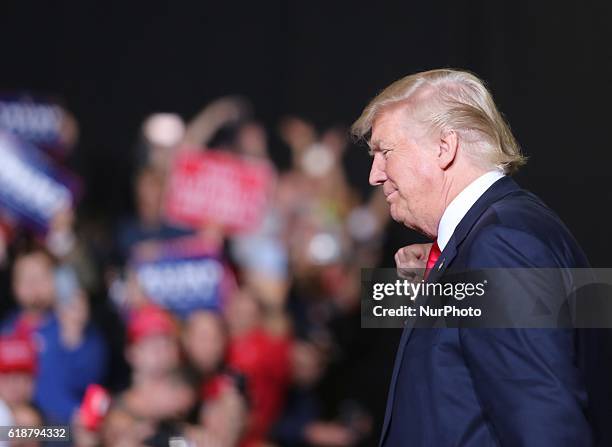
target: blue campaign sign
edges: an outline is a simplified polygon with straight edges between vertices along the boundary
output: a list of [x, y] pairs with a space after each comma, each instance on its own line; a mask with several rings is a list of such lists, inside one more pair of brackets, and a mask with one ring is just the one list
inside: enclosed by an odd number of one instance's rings
[[18, 139], [10, 134], [0, 131], [0, 209], [23, 224], [38, 231], [46, 231], [51, 220], [56, 213], [73, 205], [75, 194], [78, 188], [78, 182], [73, 175], [63, 170], [52, 162], [33, 146]]
[[[160, 243], [155, 255], [133, 262], [140, 285], [150, 300], [184, 318], [195, 309], [204, 309], [219, 310], [223, 286], [227, 272], [219, 253], [197, 249], [198, 242], [196, 237], [188, 237]], [[169, 245], [174, 248], [168, 250]]]
[[65, 153], [73, 142], [71, 136], [73, 123], [70, 115], [58, 104], [51, 100], [25, 95], [12, 94], [0, 96], [0, 129], [10, 132], [21, 139], [29, 142], [46, 151], [59, 154]]

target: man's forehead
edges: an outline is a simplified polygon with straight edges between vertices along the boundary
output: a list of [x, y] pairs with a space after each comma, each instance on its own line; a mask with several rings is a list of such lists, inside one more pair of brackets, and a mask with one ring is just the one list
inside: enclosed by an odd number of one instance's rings
[[398, 109], [383, 110], [377, 115], [372, 124], [371, 135], [369, 142], [369, 146], [374, 149], [383, 146], [393, 145], [401, 135], [404, 125], [400, 122], [399, 117]]
[[371, 149], [375, 149], [383, 147], [392, 147], [397, 145], [401, 146], [408, 140], [417, 140], [423, 137], [427, 132], [428, 127], [419, 122], [413, 114], [414, 110], [412, 106], [409, 102], [404, 102], [381, 110], [372, 122], [371, 134], [369, 141], [369, 145]]

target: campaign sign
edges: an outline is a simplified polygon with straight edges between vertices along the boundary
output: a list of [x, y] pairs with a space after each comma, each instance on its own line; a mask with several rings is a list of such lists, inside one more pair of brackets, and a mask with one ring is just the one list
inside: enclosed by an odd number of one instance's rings
[[215, 310], [219, 309], [227, 275], [226, 269], [218, 249], [212, 248], [199, 240], [197, 236], [188, 236], [161, 242], [145, 242], [141, 247], [140, 254], [138, 248], [131, 264], [136, 272], [139, 283], [147, 297], [162, 307], [167, 309], [183, 318], [196, 309], [208, 309]]
[[11, 132], [23, 140], [31, 142], [38, 147], [50, 152], [62, 154], [68, 149], [62, 137], [62, 129], [66, 115], [62, 107], [51, 101], [32, 97], [28, 95], [5, 95], [0, 98], [0, 129]]
[[72, 206], [79, 187], [79, 183], [76, 177], [55, 165], [42, 153], [32, 146], [5, 132], [0, 131], [0, 210], [6, 212], [20, 223], [25, 225], [37, 231], [46, 231], [51, 220], [57, 212]]
[[264, 161], [248, 160], [226, 152], [185, 150], [178, 154], [170, 177], [166, 199], [166, 218], [173, 223], [197, 228], [207, 224], [218, 224], [230, 233], [244, 232], [256, 229], [260, 223], [265, 212], [274, 178], [274, 172], [270, 164]]

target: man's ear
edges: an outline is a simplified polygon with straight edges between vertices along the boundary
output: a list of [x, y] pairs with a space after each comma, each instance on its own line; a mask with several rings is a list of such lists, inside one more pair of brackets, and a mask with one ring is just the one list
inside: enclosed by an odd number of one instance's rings
[[440, 136], [437, 160], [440, 168], [444, 170], [448, 169], [454, 161], [458, 150], [459, 141], [457, 133], [453, 130], [443, 131]]

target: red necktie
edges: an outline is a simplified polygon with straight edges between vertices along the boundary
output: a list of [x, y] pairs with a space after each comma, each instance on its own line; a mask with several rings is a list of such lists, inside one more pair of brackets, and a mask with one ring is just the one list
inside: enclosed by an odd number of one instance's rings
[[432, 268], [433, 268], [441, 254], [440, 248], [435, 240], [431, 248], [429, 253], [425, 271], [424, 274], [424, 279], [426, 280]]

